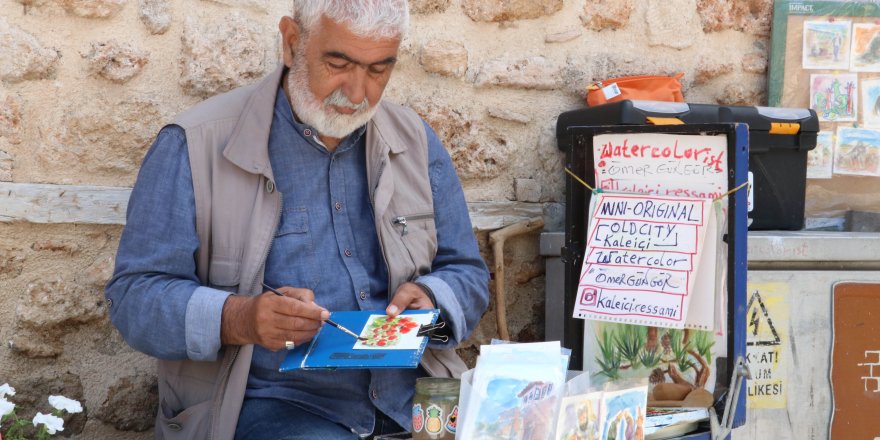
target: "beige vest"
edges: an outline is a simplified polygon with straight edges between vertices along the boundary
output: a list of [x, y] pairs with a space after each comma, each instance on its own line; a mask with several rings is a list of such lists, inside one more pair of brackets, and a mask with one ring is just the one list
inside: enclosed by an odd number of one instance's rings
[[[198, 275], [203, 285], [222, 286], [243, 295], [260, 294], [264, 263], [281, 214], [281, 194], [276, 190], [268, 153], [268, 141], [276, 97], [283, 69], [279, 68], [259, 83], [209, 99], [177, 117], [174, 123], [185, 128], [191, 164], [199, 239]], [[390, 103], [383, 103], [367, 127], [366, 138], [367, 176], [379, 240], [389, 273], [389, 293], [393, 293], [400, 284], [429, 271], [438, 246], [433, 215], [407, 223], [407, 235], [392, 223], [398, 215], [433, 214], [433, 201], [428, 173], [427, 140], [422, 120], [412, 111]], [[232, 439], [242, 403], [254, 346], [223, 346], [216, 362], [160, 361], [159, 370], [160, 407], [156, 427], [156, 437], [172, 439]], [[430, 364], [426, 367], [433, 375], [458, 375], [464, 366], [452, 350], [437, 350], [423, 358]], [[446, 370], [437, 370], [437, 362], [444, 364]]]

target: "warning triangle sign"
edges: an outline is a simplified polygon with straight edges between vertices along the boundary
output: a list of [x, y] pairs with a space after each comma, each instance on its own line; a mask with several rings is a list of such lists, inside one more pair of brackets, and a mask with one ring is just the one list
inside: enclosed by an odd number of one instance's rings
[[747, 346], [772, 346], [781, 345], [781, 340], [765, 305], [758, 290], [755, 290], [751, 296], [747, 308], [748, 312], [747, 337]]

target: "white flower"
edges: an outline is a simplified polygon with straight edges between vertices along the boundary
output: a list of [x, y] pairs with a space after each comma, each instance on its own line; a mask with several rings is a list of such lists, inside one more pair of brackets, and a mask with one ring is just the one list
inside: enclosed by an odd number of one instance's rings
[[13, 412], [15, 405], [14, 403], [8, 401], [4, 398], [0, 396], [0, 418], [1, 418]]
[[49, 414], [43, 414], [39, 412], [33, 417], [33, 424], [35, 427], [40, 424], [45, 425], [49, 434], [52, 435], [59, 431], [63, 431], [63, 425], [64, 421], [59, 417]]
[[7, 395], [13, 396], [16, 394], [15, 389], [11, 387], [8, 383], [4, 383], [3, 385], [0, 385], [0, 398], [4, 397]]
[[49, 396], [48, 400], [51, 406], [58, 410], [62, 410], [71, 413], [79, 413], [83, 411], [83, 409], [79, 401], [67, 398], [63, 396], [56, 396], [52, 395], [54, 396]]

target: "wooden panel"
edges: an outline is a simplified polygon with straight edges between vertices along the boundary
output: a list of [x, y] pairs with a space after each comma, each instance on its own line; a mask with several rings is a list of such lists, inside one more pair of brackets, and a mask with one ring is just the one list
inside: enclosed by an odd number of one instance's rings
[[130, 189], [114, 187], [81, 186], [0, 182], [0, 222], [9, 222], [22, 221], [34, 223], [71, 223], [94, 224], [124, 224]]
[[880, 411], [880, 320], [880, 284], [870, 283], [839, 283], [834, 286], [833, 301], [833, 340], [831, 377], [833, 397], [833, 409], [831, 431], [831, 440], [843, 439], [852, 440], [865, 439], [869, 440], [880, 437], [880, 423], [876, 418]]
[[[60, 223], [111, 224], [121, 225], [125, 223], [125, 214], [131, 189], [123, 187], [103, 187], [0, 182], [0, 222]], [[468, 204], [469, 212], [475, 230], [495, 230], [527, 219], [543, 216], [543, 203], [503, 202], [474, 202]]]

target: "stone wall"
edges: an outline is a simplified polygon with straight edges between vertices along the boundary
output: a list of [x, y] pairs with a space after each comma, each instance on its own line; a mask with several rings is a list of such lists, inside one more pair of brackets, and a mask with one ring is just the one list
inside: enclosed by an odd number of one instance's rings
[[[0, 0], [0, 183], [9, 189], [0, 211], [0, 349], [0, 383], [8, 382], [19, 390], [16, 400], [28, 409], [47, 411], [45, 397], [52, 392], [83, 400], [86, 412], [70, 419], [64, 432], [81, 438], [122, 439], [149, 438], [156, 401], [154, 362], [127, 347], [107, 319], [101, 288], [110, 275], [122, 225], [88, 220], [89, 209], [74, 223], [62, 212], [45, 212], [55, 199], [83, 187], [129, 187], [154, 134], [172, 115], [209, 96], [255, 81], [275, 65], [278, 52], [277, 21], [289, 8], [289, 0]], [[563, 201], [562, 155], [556, 150], [554, 132], [556, 114], [582, 106], [585, 87], [590, 81], [625, 75], [683, 73], [687, 101], [752, 105], [764, 103], [771, 0], [411, 0], [414, 21], [387, 97], [413, 107], [436, 128], [453, 157], [470, 203], [516, 201], [541, 211], [541, 206]], [[543, 339], [543, 263], [538, 255], [537, 234], [510, 240], [505, 254], [510, 332], [514, 339], [526, 341]], [[496, 333], [493, 305], [464, 352], [470, 355]], [[475, 231], [491, 267], [487, 233], [505, 222]], [[13, 188], [38, 188], [36, 195], [17, 201]], [[122, 202], [108, 208], [121, 216]], [[69, 203], [81, 202], [75, 193]]]

